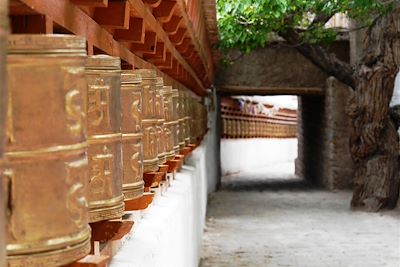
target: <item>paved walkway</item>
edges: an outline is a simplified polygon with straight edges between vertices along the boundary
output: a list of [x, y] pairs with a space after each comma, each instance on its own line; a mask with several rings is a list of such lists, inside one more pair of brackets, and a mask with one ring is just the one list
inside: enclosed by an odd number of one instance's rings
[[323, 267], [400, 267], [400, 211], [379, 213], [352, 212], [348, 209], [352, 192], [329, 192], [316, 189], [290, 175], [281, 173], [266, 180], [262, 174], [266, 170], [234, 176], [224, 179], [223, 190], [215, 193], [210, 197], [208, 211], [207, 227], [204, 236], [204, 244], [201, 267], [270, 266]]

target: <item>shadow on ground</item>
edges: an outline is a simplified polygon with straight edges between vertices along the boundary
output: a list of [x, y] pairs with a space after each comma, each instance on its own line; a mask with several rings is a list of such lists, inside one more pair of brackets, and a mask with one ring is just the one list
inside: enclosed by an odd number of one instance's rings
[[240, 175], [234, 175], [236, 176], [223, 177], [220, 190], [233, 191], [257, 191], [261, 192], [266, 191], [279, 191], [283, 190], [296, 191], [315, 190], [320, 188], [306, 180], [301, 179], [293, 175], [287, 175], [279, 177], [279, 175], [266, 175], [262, 177], [246, 177], [245, 179]]

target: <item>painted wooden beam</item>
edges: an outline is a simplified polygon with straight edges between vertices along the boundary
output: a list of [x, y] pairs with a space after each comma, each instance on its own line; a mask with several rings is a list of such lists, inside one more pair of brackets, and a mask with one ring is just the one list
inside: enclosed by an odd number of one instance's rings
[[165, 43], [167, 50], [170, 51], [173, 57], [177, 59], [180, 64], [187, 70], [196, 82], [196, 86], [199, 92], [205, 92], [204, 86], [197, 75], [189, 64], [188, 64], [169, 39], [167, 34], [162, 27], [155, 18], [147, 6], [140, 0], [129, 0], [132, 6], [135, 11], [135, 14], [137, 14], [144, 19], [150, 28], [156, 33], [159, 40]]
[[94, 14], [93, 19], [98, 23], [103, 26], [113, 29], [128, 29], [130, 25], [129, 23], [130, 17], [130, 6], [128, 0], [113, 2], [109, 2], [107, 7], [100, 7], [96, 8]]
[[[45, 14], [55, 23], [61, 26], [70, 32], [77, 35], [85, 37], [92, 46], [99, 48], [107, 54], [119, 57], [126, 62], [137, 68], [152, 68], [156, 69], [159, 76], [163, 77], [166, 85], [170, 85], [178, 88], [187, 89], [187, 87], [182, 83], [173, 79], [168, 75], [160, 71], [152, 64], [146, 61], [134, 54], [123, 44], [113, 39], [113, 37], [107, 30], [103, 28], [97, 23], [87, 14], [76, 5], [75, 5], [69, 0], [48, 0], [44, 1], [40, 0], [21, 0], [10, 9], [10, 14], [14, 15], [18, 14], [22, 15], [31, 14]], [[199, 81], [196, 86], [191, 88], [196, 94], [201, 95], [205, 94], [203, 87], [199, 86]], [[16, 13], [12, 13], [13, 9]]]
[[145, 40], [145, 24], [142, 18], [135, 18], [131, 17], [129, 23], [129, 28], [125, 30], [123, 30], [119, 29], [115, 30], [113, 35], [115, 39], [119, 41], [134, 42], [138, 42], [143, 43]]
[[71, 2], [77, 5], [85, 6], [98, 7], [107, 7], [108, 5], [108, 0], [71, 0]]

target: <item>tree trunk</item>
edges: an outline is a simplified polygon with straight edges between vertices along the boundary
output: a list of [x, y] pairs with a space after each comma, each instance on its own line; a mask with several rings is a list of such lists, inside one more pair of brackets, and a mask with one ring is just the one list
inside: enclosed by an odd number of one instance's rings
[[355, 75], [356, 81], [355, 96], [351, 99], [348, 112], [352, 120], [352, 131], [350, 141], [350, 146], [352, 157], [355, 163], [354, 190], [351, 204], [353, 208], [361, 208], [372, 211], [376, 211], [385, 208], [393, 208], [396, 204], [399, 194], [400, 171], [399, 166], [399, 139], [395, 123], [390, 115], [389, 104], [393, 93], [395, 77], [399, 70], [400, 60], [400, 11], [399, 7], [390, 14], [377, 20], [369, 30], [365, 42], [365, 53], [359, 64]]

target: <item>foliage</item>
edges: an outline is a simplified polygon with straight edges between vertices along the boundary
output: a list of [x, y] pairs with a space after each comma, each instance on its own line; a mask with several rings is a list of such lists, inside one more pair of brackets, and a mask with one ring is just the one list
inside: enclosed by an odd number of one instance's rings
[[302, 42], [312, 44], [322, 44], [331, 42], [336, 39], [337, 29], [327, 29], [325, 26], [327, 19], [340, 12], [345, 14], [366, 24], [371, 23], [374, 17], [387, 11], [391, 8], [391, 4], [383, 4], [377, 0], [217, 0], [218, 23], [220, 38], [220, 48], [224, 50], [233, 48], [237, 48], [245, 52], [249, 52], [258, 47], [263, 47], [275, 36], [286, 32], [289, 28], [298, 30]]

